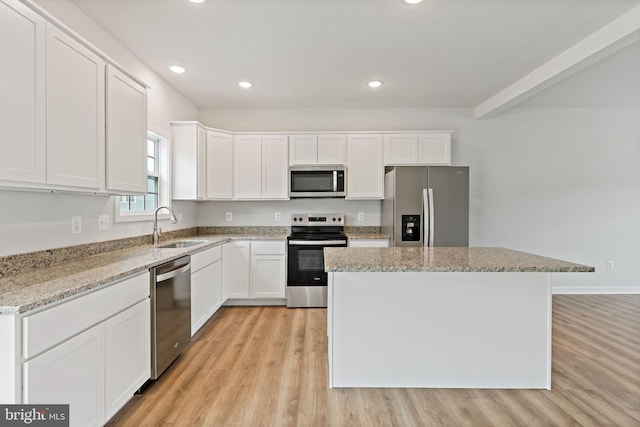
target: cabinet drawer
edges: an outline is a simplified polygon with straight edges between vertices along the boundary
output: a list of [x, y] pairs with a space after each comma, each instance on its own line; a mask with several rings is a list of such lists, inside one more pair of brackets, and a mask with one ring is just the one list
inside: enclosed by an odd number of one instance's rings
[[192, 255], [191, 256], [191, 271], [193, 272], [197, 271], [206, 266], [222, 258], [221, 244], [212, 248], [198, 252]]
[[102, 321], [148, 297], [150, 292], [150, 280], [149, 273], [143, 273], [90, 293], [61, 303], [53, 307], [23, 318], [23, 358], [28, 359]]
[[261, 241], [257, 242], [251, 242], [251, 250], [252, 254], [280, 255], [284, 255], [286, 251], [286, 246], [285, 242], [281, 241]]

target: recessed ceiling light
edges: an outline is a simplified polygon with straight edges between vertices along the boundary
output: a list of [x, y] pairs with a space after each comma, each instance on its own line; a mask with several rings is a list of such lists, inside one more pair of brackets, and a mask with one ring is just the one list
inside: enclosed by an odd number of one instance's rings
[[186, 68], [178, 65], [173, 65], [168, 68], [175, 73], [180, 74], [184, 73], [186, 72]]
[[241, 87], [245, 89], [251, 88], [253, 85], [254, 84], [248, 81], [241, 81], [237, 84]]
[[368, 87], [373, 88], [378, 88], [382, 86], [384, 82], [380, 80], [372, 80], [374, 81], [369, 81], [367, 84]]
[[402, 0], [404, 4], [405, 3], [411, 5], [418, 4], [422, 2], [424, 0]]
[[204, 3], [209, 0], [189, 0], [190, 2], [198, 4]]

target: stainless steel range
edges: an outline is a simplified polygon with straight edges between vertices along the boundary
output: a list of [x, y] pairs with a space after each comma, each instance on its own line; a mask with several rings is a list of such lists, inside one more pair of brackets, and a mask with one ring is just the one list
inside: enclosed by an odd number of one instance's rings
[[327, 274], [324, 270], [324, 261], [323, 248], [328, 247], [347, 247], [347, 238], [344, 232], [344, 214], [293, 214], [291, 225], [291, 232], [288, 241], [287, 307], [327, 307]]

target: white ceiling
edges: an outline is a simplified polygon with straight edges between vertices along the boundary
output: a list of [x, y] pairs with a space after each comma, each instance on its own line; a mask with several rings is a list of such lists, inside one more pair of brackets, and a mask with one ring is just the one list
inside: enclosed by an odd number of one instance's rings
[[[407, 6], [399, 0], [211, 0], [199, 6], [184, 0], [71, 0], [80, 8], [126, 46], [147, 65], [200, 108], [389, 107], [475, 107], [629, 10], [640, 4], [640, 0], [427, 0], [418, 6]], [[596, 103], [631, 102], [628, 89], [621, 85], [625, 78], [639, 90], [640, 50], [637, 43], [586, 69], [559, 84], [562, 96], [545, 95], [546, 91], [531, 98], [528, 104], [587, 102]], [[611, 67], [622, 67], [627, 72], [613, 87], [621, 89], [619, 98], [612, 96], [610, 91], [598, 89], [588, 96], [565, 83], [578, 79], [579, 84], [610, 85]], [[170, 64], [183, 64], [189, 71], [181, 76], [167, 70]], [[382, 88], [373, 91], [364, 85], [370, 79], [385, 80]], [[253, 81], [254, 88], [241, 90], [236, 83], [241, 80]], [[606, 101], [590, 99], [596, 94], [609, 96]], [[577, 100], [567, 100], [570, 93], [578, 96]]]

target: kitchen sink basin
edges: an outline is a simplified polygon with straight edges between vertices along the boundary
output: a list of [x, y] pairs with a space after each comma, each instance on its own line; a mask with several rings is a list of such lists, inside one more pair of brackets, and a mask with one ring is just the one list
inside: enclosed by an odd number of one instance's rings
[[159, 245], [158, 248], [184, 248], [208, 242], [205, 240], [181, 240], [175, 242], [163, 245]]

